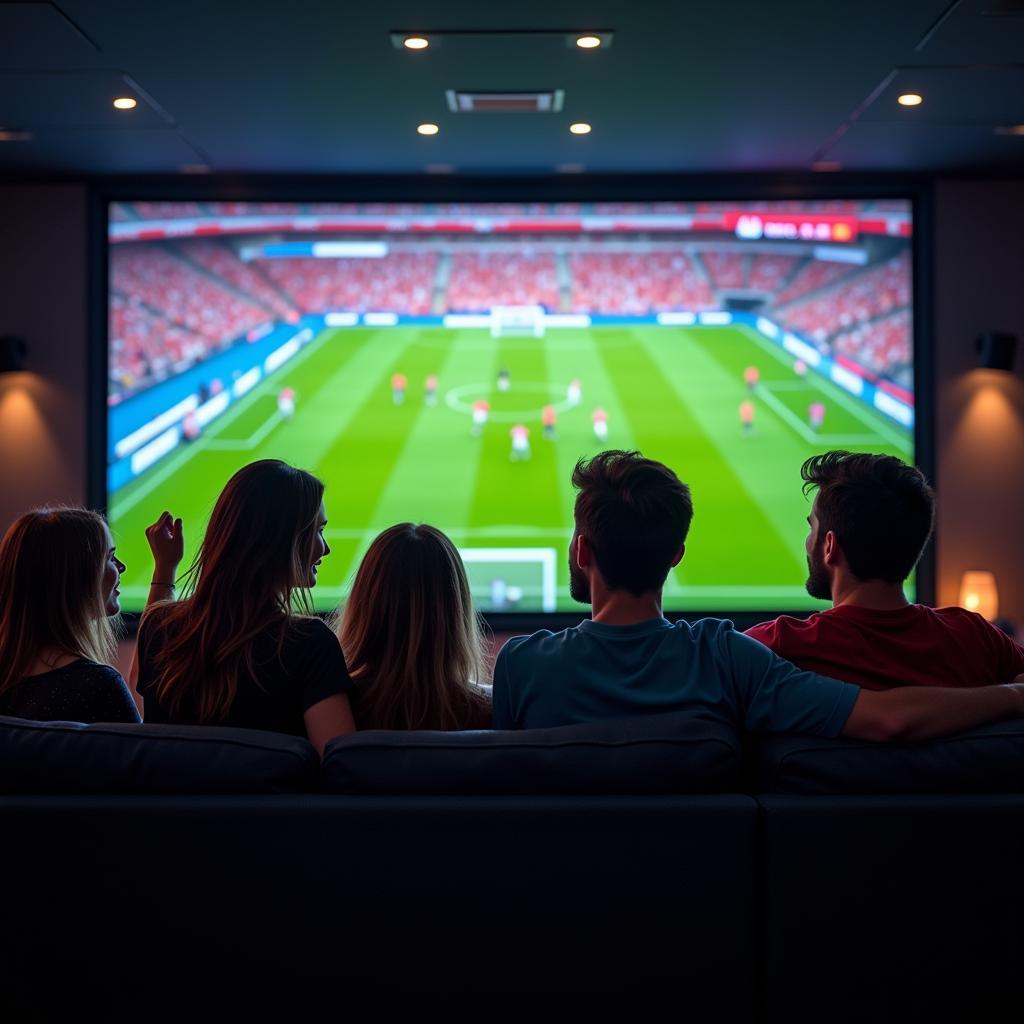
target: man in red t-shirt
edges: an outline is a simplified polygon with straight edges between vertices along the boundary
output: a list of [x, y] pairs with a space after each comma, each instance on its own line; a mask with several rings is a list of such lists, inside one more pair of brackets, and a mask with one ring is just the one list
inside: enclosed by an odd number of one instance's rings
[[906, 601], [902, 585], [915, 566], [934, 526], [934, 495], [921, 472], [893, 457], [833, 451], [807, 459], [801, 469], [805, 492], [817, 491], [808, 520], [810, 530], [806, 543], [808, 570], [807, 590], [813, 597], [832, 601], [833, 607], [804, 620], [786, 615], [753, 627], [745, 632], [800, 668], [879, 690], [906, 685], [966, 687], [1009, 682], [1024, 672], [1024, 648], [976, 613], [957, 607], [935, 609]]

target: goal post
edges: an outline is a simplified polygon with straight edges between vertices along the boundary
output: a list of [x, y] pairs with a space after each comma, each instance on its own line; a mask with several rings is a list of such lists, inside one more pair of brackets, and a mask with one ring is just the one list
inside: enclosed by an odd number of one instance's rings
[[519, 306], [503, 305], [492, 307], [490, 314], [490, 331], [493, 338], [517, 336], [531, 336], [537, 338], [543, 337], [545, 332], [545, 309], [540, 305]]

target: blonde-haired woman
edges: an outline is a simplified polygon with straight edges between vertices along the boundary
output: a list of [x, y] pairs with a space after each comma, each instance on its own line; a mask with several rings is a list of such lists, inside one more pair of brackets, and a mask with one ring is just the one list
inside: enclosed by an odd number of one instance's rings
[[67, 720], [85, 722], [139, 722], [139, 713], [122, 676], [108, 664], [116, 648], [110, 618], [119, 613], [119, 581], [125, 566], [117, 557], [110, 531], [101, 515], [81, 508], [56, 507], [34, 510], [14, 521], [0, 542], [0, 714], [36, 720]]
[[357, 684], [351, 695], [355, 719], [359, 729], [448, 730], [491, 728], [491, 705], [487, 690], [478, 684], [484, 667], [483, 640], [461, 557], [445, 534], [426, 524], [400, 523], [384, 531], [372, 543], [359, 568], [348, 600], [338, 617], [337, 629], [348, 667]]

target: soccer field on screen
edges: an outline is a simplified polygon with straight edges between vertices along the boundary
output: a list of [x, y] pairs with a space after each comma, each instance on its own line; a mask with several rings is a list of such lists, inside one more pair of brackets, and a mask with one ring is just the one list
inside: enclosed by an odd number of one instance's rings
[[[430, 522], [450, 535], [463, 554], [478, 606], [485, 611], [567, 611], [579, 608], [568, 595], [567, 551], [573, 523], [571, 473], [577, 459], [607, 448], [635, 449], [672, 467], [692, 489], [695, 513], [684, 559], [665, 583], [666, 610], [808, 609], [822, 606], [804, 591], [808, 500], [801, 494], [800, 465], [810, 455], [834, 447], [912, 457], [911, 433], [813, 372], [798, 377], [790, 355], [749, 328], [733, 326], [646, 326], [550, 329], [545, 336], [492, 338], [486, 329], [406, 327], [327, 329], [208, 427], [198, 439], [180, 448], [110, 497], [111, 520], [119, 554], [128, 566], [121, 588], [126, 609], [140, 609], [153, 571], [143, 530], [166, 508], [185, 521], [186, 566], [195, 552], [216, 497], [234, 470], [255, 459], [282, 458], [324, 479], [330, 554], [323, 562], [314, 596], [318, 610], [330, 610], [343, 600], [362, 555], [377, 532], [399, 521]], [[521, 423], [529, 429], [529, 459], [512, 460], [511, 428]], [[490, 404], [489, 418], [477, 437], [472, 430], [472, 403], [481, 398]], [[278, 396], [285, 387], [295, 390], [295, 412], [286, 420], [278, 410]], [[815, 401], [826, 405], [825, 421], [816, 434], [808, 424], [808, 406]], [[748, 397], [755, 406], [754, 430], [744, 433], [738, 409]], [[540, 417], [547, 404], [557, 412], [555, 438], [545, 438]], [[607, 412], [607, 440], [596, 437], [592, 417], [596, 407]], [[390, 383], [396, 373], [409, 381], [403, 402], [396, 403]], [[436, 403], [426, 401], [423, 382], [432, 374], [439, 378]], [[756, 365], [761, 377], [752, 395], [744, 382], [744, 369]], [[582, 382], [582, 400], [572, 405], [566, 391], [573, 378]], [[501, 368], [509, 370], [508, 390], [496, 387]]]

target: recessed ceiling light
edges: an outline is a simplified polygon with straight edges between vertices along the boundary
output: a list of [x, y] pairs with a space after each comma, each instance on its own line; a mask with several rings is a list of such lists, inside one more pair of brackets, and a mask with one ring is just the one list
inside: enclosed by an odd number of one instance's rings
[[422, 36], [408, 36], [403, 41], [404, 47], [411, 50], [423, 50], [429, 47], [429, 39]]
[[576, 42], [577, 47], [585, 49], [593, 49], [601, 46], [601, 37], [587, 34], [577, 37]]
[[582, 122], [571, 123], [569, 129], [572, 134], [583, 135], [590, 133], [593, 127], [588, 123]]
[[134, 108], [137, 106], [137, 102], [135, 98], [128, 96], [121, 96], [123, 97], [118, 97], [113, 100], [113, 105], [116, 109], [123, 110], [129, 110]]
[[898, 96], [897, 101], [900, 105], [911, 107], [912, 106], [917, 106], [923, 103], [923, 98], [920, 94], [914, 93], [905, 93]]
[[439, 125], [432, 123], [422, 123], [417, 126], [417, 132], [422, 135], [430, 136], [438, 134], [439, 130]]

